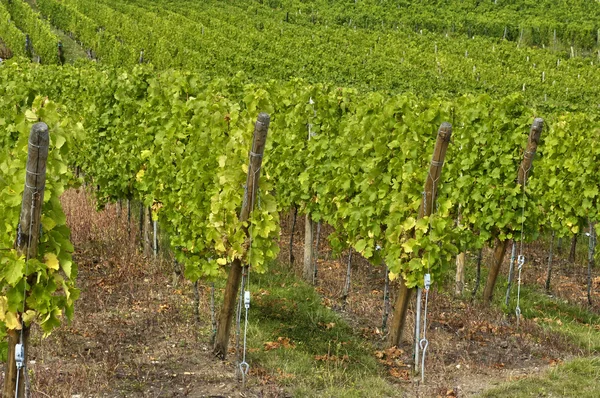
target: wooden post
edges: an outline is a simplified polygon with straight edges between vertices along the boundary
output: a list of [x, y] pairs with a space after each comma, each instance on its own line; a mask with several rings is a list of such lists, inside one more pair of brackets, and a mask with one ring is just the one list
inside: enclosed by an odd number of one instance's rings
[[553, 231], [552, 234], [548, 260], [547, 275], [545, 285], [546, 294], [550, 292], [551, 277], [552, 271], [553, 253], [553, 249], [555, 237], [555, 231]]
[[[313, 268], [314, 264], [314, 224], [307, 210], [307, 212], [305, 219], [305, 231], [304, 254], [303, 277], [306, 281], [314, 284], [314, 272]], [[308, 121], [308, 141], [310, 141], [314, 134], [312, 130], [311, 118]], [[311, 97], [309, 100], [309, 105], [311, 105], [313, 112], [315, 118], [317, 116], [316, 111], [314, 106], [314, 102]]]
[[596, 244], [596, 239], [595, 222], [589, 220], [589, 243], [588, 258], [587, 281], [587, 295], [588, 303], [591, 307], [592, 303], [592, 298], [591, 294], [592, 286], [592, 268], [594, 267], [595, 259], [594, 261]]
[[127, 200], [127, 229], [128, 237], [130, 240], [131, 236], [131, 202], [129, 198]]
[[351, 285], [351, 275], [352, 257], [353, 251], [350, 247], [347, 265], [347, 269], [345, 282], [342, 294], [342, 308], [345, 309], [347, 304], [347, 298], [348, 298]]
[[151, 218], [152, 219], [153, 229], [153, 256], [156, 261], [158, 254], [159, 249], [158, 244], [158, 221]]
[[[19, 254], [24, 256], [28, 259], [36, 259], [38, 252], [38, 246], [40, 234], [41, 217], [46, 177], [46, 166], [49, 148], [49, 137], [48, 126], [44, 123], [35, 123], [32, 128], [29, 136], [28, 157], [26, 168], [26, 178], [19, 223], [19, 228], [15, 247]], [[15, 347], [21, 340], [21, 330], [8, 330], [8, 353], [5, 369], [5, 377], [3, 397], [14, 397], [17, 386], [17, 371], [15, 356]], [[25, 362], [19, 378], [18, 393], [18, 398], [24, 397], [25, 387], [25, 377], [27, 370], [27, 362], [29, 327], [23, 326], [23, 338], [22, 342], [25, 352]], [[33, 283], [30, 277], [27, 283]]]
[[472, 292], [471, 300], [473, 300], [474, 299], [476, 295], [480, 285], [481, 275], [481, 265], [483, 254], [483, 248], [480, 248], [479, 251], [477, 259], [476, 274], [476, 278], [475, 285]]
[[298, 211], [297, 207], [294, 207], [293, 219], [289, 243], [289, 261], [290, 265], [293, 265], [294, 261], [293, 247], [293, 243], [295, 231], [295, 229], [297, 221], [297, 215]]
[[140, 202], [139, 217], [139, 230], [140, 246], [143, 252], [144, 246], [144, 208], [143, 203]]
[[570, 250], [568, 260], [569, 262], [573, 263], [575, 262], [576, 254], [576, 249], [578, 234], [574, 234], [571, 241]]
[[210, 302], [211, 318], [211, 324], [212, 328], [211, 337], [211, 344], [214, 344], [216, 336], [217, 326], [216, 312], [215, 305], [215, 283], [211, 281], [211, 298]]
[[[443, 122], [439, 129], [433, 155], [425, 185], [423, 199], [419, 211], [419, 219], [431, 215], [435, 201], [434, 193], [436, 189], [441, 173], [447, 149], [452, 133], [452, 128], [449, 123]], [[415, 288], [408, 288], [405, 283], [404, 279], [400, 277], [400, 285], [391, 321], [388, 345], [391, 347], [400, 345], [402, 332], [405, 322], [409, 301]]]
[[58, 45], [58, 57], [61, 65], [64, 65], [65, 63], [65, 56], [62, 42], [59, 42]]
[[404, 278], [400, 277], [399, 280], [399, 287], [395, 304], [393, 309], [391, 322], [390, 323], [390, 331], [388, 339], [388, 346], [392, 347], [400, 345], [401, 337], [405, 322], [406, 315], [411, 296], [415, 288], [408, 289], [405, 284]]
[[313, 281], [314, 250], [313, 242], [314, 242], [313, 234], [314, 230], [313, 222], [308, 212], [305, 217], [305, 232], [304, 253], [303, 278], [308, 282], [312, 283]]
[[466, 256], [465, 252], [457, 254], [456, 261], [456, 272], [455, 291], [455, 295], [459, 297], [462, 296], [464, 288], [465, 280], [464, 270], [465, 268], [465, 256]]
[[[270, 120], [269, 114], [261, 113], [258, 117], [255, 127], [247, 177], [245, 199], [240, 214], [239, 220], [242, 222], [247, 222], [254, 207], [264, 152]], [[224, 360], [227, 355], [228, 346], [234, 309], [242, 274], [243, 267], [240, 259], [235, 259], [231, 265], [225, 289], [223, 305], [218, 320], [218, 325], [215, 340], [215, 344], [213, 352], [216, 356]], [[247, 227], [244, 234], [248, 234]]]
[[[529, 171], [530, 171], [540, 138], [543, 127], [543, 119], [537, 117], [532, 124], [524, 156], [518, 171], [517, 183], [524, 191], [527, 180]], [[505, 254], [508, 244], [508, 240], [502, 241], [496, 236], [493, 262], [491, 265], [483, 295], [484, 302], [489, 303], [491, 301], [495, 285]]]
[[152, 249], [152, 231], [151, 233], [153, 223], [152, 218], [152, 212], [151, 207], [146, 207], [148, 208], [144, 208], [144, 225], [143, 227], [144, 231], [143, 252], [145, 257], [151, 257]]
[[[456, 265], [455, 288], [455, 295], [459, 297], [462, 296], [464, 288], [465, 280], [464, 270], [465, 266], [465, 252], [462, 252], [457, 255], [456, 260]], [[457, 226], [461, 227], [462, 216], [460, 204], [458, 210]]]
[[505, 305], [508, 306], [510, 297], [510, 294], [514, 277], [514, 267], [516, 256], [516, 244], [514, 240], [513, 239], [512, 244], [511, 255], [509, 265], [509, 272], [508, 277], [507, 290], [505, 296]]
[[313, 285], [315, 285], [316, 287], [318, 275], [318, 270], [319, 248], [320, 243], [321, 227], [321, 222], [320, 220], [317, 224], [317, 233], [316, 238], [315, 249], [313, 257], [314, 257], [313, 276]]
[[196, 324], [200, 325], [201, 324], [200, 311], [200, 301], [199, 284], [197, 279], [194, 283], [193, 287], [194, 293], [194, 309], [193, 307]]
[[382, 333], [386, 334], [385, 333], [387, 329], [387, 324], [390, 311], [390, 304], [389, 285], [390, 287], [389, 270], [387, 266], [388, 265], [384, 265], [385, 276], [383, 296], [383, 305], [382, 328]]

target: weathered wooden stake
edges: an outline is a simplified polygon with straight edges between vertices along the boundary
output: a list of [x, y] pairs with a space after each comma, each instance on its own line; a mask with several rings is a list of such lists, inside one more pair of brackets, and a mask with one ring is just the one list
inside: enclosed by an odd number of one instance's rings
[[478, 291], [480, 285], [481, 277], [481, 266], [483, 255], [483, 248], [480, 248], [477, 259], [476, 274], [476, 279], [474, 288], [473, 288], [471, 300], [473, 300], [475, 297]]
[[131, 203], [130, 199], [127, 199], [127, 229], [128, 237], [131, 238]]
[[573, 263], [575, 262], [576, 254], [576, 248], [578, 236], [578, 234], [574, 234], [572, 238], [571, 243], [569, 255], [568, 260], [569, 262]]
[[[315, 284], [313, 267], [315, 263], [314, 262], [314, 249], [313, 245], [314, 241], [314, 223], [307, 210], [307, 213], [305, 219], [305, 231], [304, 254], [303, 277], [306, 281]], [[309, 142], [314, 135], [312, 129], [312, 124], [309, 119], [308, 128], [308, 140]], [[316, 111], [314, 106], [314, 102], [311, 96], [309, 103], [312, 107], [315, 118], [316, 116]]]
[[158, 221], [156, 220], [152, 220], [153, 226], [153, 256], [155, 260], [157, 259], [158, 255], [159, 248], [158, 243]]
[[512, 240], [511, 258], [510, 256], [509, 269], [507, 289], [505, 296], [505, 305], [508, 306], [514, 277], [514, 267], [516, 256], [516, 242]]
[[142, 203], [140, 201], [139, 218], [139, 230], [140, 246], [143, 251], [144, 245], [144, 207]]
[[[418, 219], [431, 215], [435, 201], [434, 195], [439, 181], [447, 149], [452, 133], [452, 128], [449, 123], [443, 122], [439, 129], [433, 155], [425, 185], [423, 199], [419, 211]], [[413, 292], [416, 288], [407, 288], [404, 279], [405, 278], [399, 277], [400, 283], [399, 290], [391, 321], [388, 345], [391, 347], [400, 345], [402, 332], [405, 323], [408, 305]]]
[[293, 219], [289, 243], [289, 261], [290, 265], [293, 265], [295, 258], [294, 259], [293, 248], [293, 243], [295, 231], [295, 229], [297, 221], [297, 215], [298, 211], [297, 207], [294, 207]]
[[142, 203], [142, 208], [144, 213], [143, 232], [143, 240], [142, 244], [144, 257], [145, 256], [149, 258], [152, 254], [152, 231], [151, 233], [152, 227], [152, 211], [150, 207], [144, 207]]
[[[522, 162], [518, 170], [518, 175], [517, 182], [524, 190], [537, 148], [543, 128], [543, 119], [536, 118], [531, 127], [527, 145]], [[508, 240], [502, 241], [496, 237], [493, 261], [491, 265], [483, 295], [484, 302], [489, 303], [491, 302], [495, 285], [505, 254], [508, 244]]]
[[211, 299], [210, 301], [211, 319], [212, 330], [211, 335], [211, 344], [214, 344], [214, 341], [216, 337], [217, 325], [216, 313], [215, 304], [215, 286], [214, 282], [211, 282]]
[[462, 252], [457, 255], [456, 260], [456, 270], [455, 293], [456, 296], [462, 296], [465, 282], [464, 277], [465, 259], [466, 253]]
[[383, 305], [382, 328], [382, 333], [385, 334], [387, 328], [387, 324], [390, 311], [390, 306], [389, 283], [390, 282], [389, 275], [389, 270], [387, 266], [388, 265], [384, 265], [385, 274], [385, 278], [383, 296]]
[[[457, 255], [456, 260], [456, 265], [455, 288], [455, 295], [460, 297], [463, 293], [465, 281], [464, 269], [465, 267], [465, 252], [462, 252]], [[458, 211], [457, 226], [461, 226], [462, 215], [460, 205], [459, 206]]]
[[592, 298], [591, 294], [592, 286], [592, 269], [594, 266], [595, 260], [594, 260], [596, 244], [596, 239], [595, 222], [589, 220], [589, 245], [588, 258], [587, 289], [587, 293], [588, 303], [591, 307], [592, 303]]
[[342, 294], [342, 306], [345, 310], [345, 308], [347, 304], [347, 298], [348, 298], [351, 285], [351, 275], [352, 257], [353, 251], [350, 247], [347, 265], [347, 269], [345, 282]]
[[[19, 254], [24, 256], [28, 259], [36, 259], [38, 252], [42, 209], [46, 177], [46, 166], [49, 148], [49, 137], [48, 126], [44, 123], [35, 123], [31, 129], [29, 140], [25, 187], [23, 193], [18, 233], [15, 247]], [[21, 342], [21, 330], [8, 330], [8, 349], [7, 360], [5, 368], [4, 397], [14, 397], [17, 389], [17, 370], [15, 355], [15, 348], [18, 343], [23, 344], [25, 353], [25, 361], [19, 377], [17, 398], [23, 398], [25, 392], [24, 383], [27, 371], [27, 363], [29, 328], [23, 325], [23, 337]], [[27, 283], [34, 283], [31, 276]], [[20, 319], [22, 314], [18, 314]]]
[[317, 285], [318, 270], [319, 248], [320, 243], [321, 227], [322, 225], [320, 220], [317, 225], [317, 231], [315, 247], [314, 256], [313, 277], [313, 285]]
[[201, 323], [200, 312], [200, 301], [199, 284], [197, 280], [194, 283], [194, 313], [195, 319], [198, 325]]
[[306, 214], [305, 219], [305, 232], [304, 253], [303, 276], [304, 280], [311, 283], [313, 282], [314, 248], [313, 244], [314, 240], [314, 229], [313, 222], [309, 214]]
[[553, 253], [553, 249], [555, 237], [555, 231], [553, 231], [551, 241], [549, 253], [548, 262], [547, 272], [547, 276], [545, 284], [545, 289], [548, 294], [550, 291], [551, 277], [552, 271]]
[[[242, 223], [248, 221], [251, 213], [254, 208], [263, 157], [270, 120], [269, 114], [261, 113], [258, 117], [255, 128], [246, 184], [246, 192], [239, 219]], [[235, 259], [231, 265], [225, 289], [223, 305], [219, 316], [217, 330], [215, 340], [214, 354], [221, 359], [226, 359], [230, 334], [235, 305], [242, 274], [242, 264], [240, 259]], [[244, 232], [247, 236], [248, 232], [247, 227]]]
[[412, 294], [416, 289], [414, 288], [408, 289], [405, 284], [404, 278], [400, 277], [399, 280], [399, 286], [396, 300], [393, 309], [388, 341], [388, 346], [392, 347], [400, 345], [402, 332], [404, 327], [407, 310]]

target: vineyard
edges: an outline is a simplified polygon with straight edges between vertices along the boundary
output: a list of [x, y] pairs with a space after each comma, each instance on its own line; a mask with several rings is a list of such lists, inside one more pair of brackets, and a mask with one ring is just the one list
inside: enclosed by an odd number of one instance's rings
[[600, 368], [600, 278], [596, 263], [596, 226], [600, 215], [600, 29], [600, 3], [578, 0], [550, 1], [352, 1], [0, 0], [0, 331], [4, 397], [161, 396], [384, 397], [401, 396], [595, 396]]

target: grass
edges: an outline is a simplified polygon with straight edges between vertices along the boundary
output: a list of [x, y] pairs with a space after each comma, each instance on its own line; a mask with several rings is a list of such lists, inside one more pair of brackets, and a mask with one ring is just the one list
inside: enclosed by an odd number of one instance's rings
[[485, 398], [504, 397], [565, 397], [592, 398], [598, 396], [598, 386], [600, 382], [600, 358], [579, 358], [558, 366], [543, 375], [520, 380], [514, 383], [506, 384], [488, 391], [480, 396]]
[[[488, 398], [499, 397], [597, 397], [600, 378], [600, 359], [597, 355], [600, 351], [600, 316], [584, 306], [571, 304], [566, 300], [547, 295], [542, 286], [532, 285], [521, 285], [520, 305], [523, 317], [535, 321], [543, 330], [561, 337], [566, 344], [572, 344], [575, 349], [579, 348], [580, 354], [589, 356], [575, 359], [553, 368], [543, 375], [531, 377], [508, 383], [487, 391], [479, 396]], [[494, 303], [501, 307], [506, 314], [514, 316], [516, 297], [516, 285], [513, 285], [509, 307], [504, 305], [504, 296], [507, 285], [506, 277], [502, 275], [498, 278], [494, 299]], [[578, 257], [583, 257], [588, 248], [580, 244], [577, 249]], [[482, 290], [487, 276], [486, 267], [482, 267]], [[469, 274], [475, 267], [471, 265]]]
[[600, 353], [600, 331], [597, 327], [600, 323], [600, 316], [589, 311], [583, 307], [570, 304], [565, 300], [548, 296], [540, 290], [529, 286], [522, 287], [521, 294], [521, 307], [523, 311], [523, 316], [530, 319], [536, 319], [538, 324], [548, 330], [561, 334], [581, 349], [584, 353], [589, 355]]
[[[600, 353], [600, 328], [596, 327], [600, 324], [600, 315], [591, 312], [588, 308], [569, 303], [563, 299], [547, 295], [542, 286], [525, 284], [521, 286], [520, 305], [523, 317], [529, 319], [535, 319], [537, 324], [541, 326], [544, 330], [556, 333], [560, 335], [580, 349], [582, 354], [592, 355]], [[493, 303], [499, 306], [508, 315], [514, 316], [517, 292], [516, 275], [511, 292], [509, 306], [503, 305], [507, 286], [507, 277], [501, 273], [498, 278], [494, 294]], [[468, 259], [469, 263], [466, 269], [467, 273], [466, 278], [469, 282], [474, 280], [475, 259]], [[484, 262], [482, 266], [481, 285], [476, 299], [481, 301], [481, 293], [485, 285], [487, 276], [487, 268]], [[471, 285], [465, 291], [470, 295]], [[504, 268], [502, 272], [506, 273], [508, 269]]]
[[[361, 340], [340, 316], [321, 305], [321, 300], [311, 287], [299, 280], [289, 271], [281, 266], [273, 266], [268, 274], [252, 277], [253, 304], [250, 314], [249, 340], [250, 358], [274, 374], [278, 383], [285, 385], [293, 396], [312, 397], [343, 397], [398, 396], [402, 394], [384, 378], [385, 371], [373, 356], [373, 347]], [[570, 304], [565, 300], [549, 296], [540, 287], [524, 285], [521, 291], [521, 307], [525, 318], [534, 320], [543, 330], [560, 337], [563, 343], [585, 355], [594, 355], [600, 353], [600, 316], [581, 306]], [[581, 397], [596, 396], [593, 391], [600, 371], [600, 359], [591, 357], [578, 359], [555, 368], [546, 375], [509, 384], [487, 392], [485, 396], [576, 396]], [[494, 302], [502, 306], [506, 313], [514, 314], [516, 287], [512, 291], [510, 307], [503, 306], [506, 279], [500, 276]], [[485, 281], [485, 267], [482, 267], [482, 288]]]
[[274, 264], [269, 272], [263, 275], [252, 274], [250, 282], [253, 293], [252, 305], [249, 316], [249, 362], [259, 363], [275, 375], [277, 382], [285, 386], [294, 397], [374, 397], [399, 396], [398, 387], [391, 384], [382, 376], [386, 372], [373, 355], [374, 348], [359, 337], [351, 327], [338, 315], [321, 304], [321, 300], [312, 287], [299, 280], [292, 273]]
[[77, 59], [87, 59], [87, 55], [84, 49], [78, 44], [70, 37], [62, 31], [52, 27], [52, 31], [56, 34], [63, 45], [63, 49], [65, 58], [65, 62], [70, 64], [74, 63]]

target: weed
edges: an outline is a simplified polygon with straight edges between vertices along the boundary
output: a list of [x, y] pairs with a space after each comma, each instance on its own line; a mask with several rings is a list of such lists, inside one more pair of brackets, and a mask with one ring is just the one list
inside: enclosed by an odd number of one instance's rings
[[[329, 309], [321, 305], [321, 300], [312, 287], [300, 281], [290, 272], [277, 265], [272, 265], [269, 273], [252, 277], [252, 289], [255, 293], [250, 315], [249, 344], [252, 352], [249, 357], [269, 369], [275, 369], [280, 376], [277, 380], [291, 388], [293, 396], [338, 397], [394, 396], [398, 394], [382, 376], [384, 370], [373, 355], [374, 348], [360, 339], [352, 328], [338, 315]], [[275, 349], [264, 349], [264, 343], [282, 341], [290, 343], [280, 345]]]
[[563, 397], [593, 398], [598, 396], [598, 383], [600, 383], [600, 358], [579, 358], [558, 366], [542, 376], [538, 376], [520, 380], [514, 383], [506, 384], [488, 391], [480, 396], [487, 398], [504, 397]]

